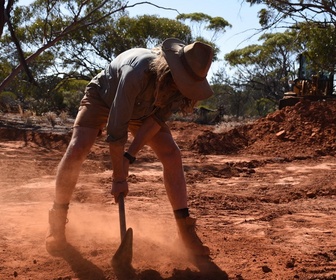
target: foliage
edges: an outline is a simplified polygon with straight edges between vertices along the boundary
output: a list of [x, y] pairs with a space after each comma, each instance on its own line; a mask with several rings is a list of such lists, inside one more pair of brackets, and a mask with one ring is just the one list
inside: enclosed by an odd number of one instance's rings
[[113, 33], [115, 34], [115, 38], [113, 39], [112, 44], [114, 47], [114, 54], [118, 55], [118, 54], [131, 48], [137, 47], [150, 48], [155, 47], [167, 38], [172, 37], [179, 38], [183, 41], [188, 42], [192, 41], [192, 35], [189, 27], [177, 21], [166, 18], [161, 18], [157, 16], [144, 15], [133, 18], [126, 16], [124, 16], [118, 19], [113, 27]]
[[206, 14], [202, 13], [192, 13], [188, 14], [182, 13], [183, 14], [179, 14], [176, 18], [177, 20], [186, 21], [190, 21], [191, 25], [195, 27], [194, 32], [195, 35], [196, 33], [196, 37], [201, 35], [204, 29], [205, 29], [214, 33], [213, 34], [211, 40], [212, 42], [220, 33], [224, 33], [227, 27], [233, 27], [230, 23], [221, 17], [212, 17]]
[[138, 47], [148, 48], [155, 46], [168, 37], [178, 37], [187, 41], [191, 40], [190, 30], [187, 26], [183, 25], [176, 21], [164, 18], [160, 18], [153, 16], [145, 16], [134, 18], [130, 18], [127, 16], [122, 16], [117, 19], [109, 18], [85, 29], [81, 30], [74, 35], [62, 41], [62, 47], [59, 51], [63, 58], [61, 67], [62, 69], [71, 67], [71, 71], [80, 73], [81, 77], [88, 79], [96, 74], [113, 58], [122, 52], [131, 48]]
[[[79, 101], [82, 96], [86, 83], [120, 53], [134, 47], [141, 47], [148, 48], [156, 46], [168, 37], [177, 37], [188, 43], [194, 40], [199, 40], [209, 43], [218, 51], [218, 47], [212, 42], [208, 42], [203, 38], [201, 33], [194, 35], [189, 26], [178, 20], [174, 20], [147, 15], [132, 18], [128, 17], [127, 8], [135, 5], [128, 5], [126, 1], [120, 0], [109, 1], [105, 0], [84, 1], [66, 0], [56, 1], [36, 0], [29, 6], [20, 6], [17, 2], [9, 3], [4, 11], [7, 16], [5, 22], [0, 22], [5, 28], [0, 39], [0, 76], [2, 83], [0, 83], [0, 92], [5, 89], [14, 93], [17, 101], [24, 110], [30, 110], [38, 115], [50, 111], [60, 112], [67, 110], [72, 117], [76, 114]], [[218, 17], [214, 18], [202, 14], [203, 18], [198, 19], [200, 25], [203, 21], [207, 23], [207, 29], [215, 34], [225, 31], [225, 27], [231, 26], [223, 19]]]
[[11, 112], [16, 109], [17, 109], [16, 95], [12, 92], [4, 91], [5, 92], [0, 92], [0, 111], [3, 112], [8, 113], [6, 112]]
[[297, 39], [304, 47], [304, 54], [309, 58], [310, 64], [309, 66], [317, 72], [322, 70], [332, 72], [335, 70], [336, 58], [336, 31], [335, 26], [331, 25], [327, 25], [318, 23], [302, 23], [298, 25], [299, 31]]
[[[4, 34], [1, 43], [6, 45], [11, 44], [18, 54], [14, 57], [16, 60], [16, 66], [9, 75], [4, 79], [0, 85], [0, 91], [4, 89], [23, 68], [30, 83], [37, 85], [28, 65], [38, 57], [46, 50], [52, 51], [55, 55], [55, 60], [53, 64], [57, 67], [59, 64], [58, 53], [62, 48], [61, 42], [79, 30], [84, 29], [118, 13], [119, 12], [124, 13], [123, 1], [118, 0], [112, 1], [105, 0], [85, 1], [64, 0], [60, 1], [35, 0], [29, 7], [23, 6], [13, 6], [13, 10], [8, 10], [6, 21], [8, 30]], [[24, 52], [31, 52], [29, 56]]]
[[273, 111], [274, 107], [274, 103], [270, 100], [266, 98], [260, 97], [262, 98], [257, 99], [254, 107], [257, 113], [258, 114], [254, 114], [252, 113], [249, 115], [252, 115], [265, 116]]
[[[124, 15], [124, 12], [108, 17], [103, 16], [110, 13], [112, 9], [120, 7], [120, 1], [114, 1], [105, 5], [101, 10], [95, 10], [103, 1], [91, 1], [86, 7], [83, 3], [72, 1], [58, 1], [54, 2], [37, 0], [30, 7], [20, 6], [15, 7], [12, 18], [12, 25], [18, 40], [27, 60], [49, 43], [54, 42], [45, 50], [29, 61], [29, 73], [35, 80], [29, 78], [27, 72], [16, 72], [14, 76], [12, 70], [17, 66], [19, 56], [18, 49], [10, 33], [5, 32], [0, 42], [1, 72], [0, 76], [2, 81], [6, 81], [11, 76], [12, 83], [6, 83], [6, 89], [14, 92], [17, 98], [24, 108], [30, 109], [40, 114], [47, 110], [58, 110], [69, 109], [71, 114], [75, 114], [74, 102], [78, 101], [78, 91], [83, 92], [83, 86], [73, 90], [72, 95], [68, 91], [62, 92], [56, 88], [62, 80], [76, 76], [88, 80], [100, 71], [105, 64], [110, 61], [111, 57], [115, 56], [122, 50], [125, 34], [129, 34], [130, 38], [140, 38], [136, 35], [139, 30], [145, 35], [146, 31], [142, 28], [153, 29], [157, 26], [156, 34], [168, 23], [152, 18], [150, 24], [143, 24], [143, 20], [128, 20], [132, 23], [117, 38], [115, 27], [126, 21], [123, 17], [118, 21], [117, 15]], [[186, 27], [175, 21], [171, 21], [178, 24], [170, 24], [171, 28], [169, 33], [180, 37], [184, 34], [191, 35]], [[82, 26], [88, 26], [88, 28], [80, 28], [74, 33], [65, 33], [62, 40], [57, 39], [64, 30], [71, 29], [75, 22], [82, 20]], [[147, 46], [131, 41], [126, 47]], [[175, 27], [181, 33], [173, 33]], [[26, 82], [36, 82], [29, 86]], [[100, 17], [105, 19], [96, 22]], [[90, 26], [90, 21], [96, 23]]]
[[224, 115], [231, 114], [231, 110], [230, 95], [234, 93], [234, 89], [229, 85], [229, 79], [225, 70], [226, 69], [222, 67], [215, 73], [214, 74], [210, 82], [211, 82], [213, 91], [214, 91], [214, 95], [208, 99], [201, 102], [200, 104], [207, 107], [221, 111], [221, 115]]
[[258, 4], [262, 4], [267, 7], [261, 9], [259, 13], [260, 24], [265, 28], [269, 28], [269, 27], [283, 23], [290, 22], [290, 24], [295, 23], [305, 22], [312, 23], [319, 23], [330, 24], [335, 25], [336, 21], [336, 8], [335, 4], [333, 0], [299, 0], [295, 1], [289, 0], [244, 0], [252, 5]]
[[295, 1], [283, 0], [245, 0], [252, 5], [262, 4], [262, 8], [259, 12], [259, 21], [263, 29], [265, 30], [283, 27], [290, 28], [297, 31], [297, 38], [304, 47], [305, 54], [308, 55], [312, 64], [311, 67], [317, 69], [323, 69], [329, 71], [334, 71], [336, 60], [335, 50], [336, 34], [335, 30], [336, 26], [336, 10], [335, 1], [329, 0], [299, 0]]
[[78, 108], [80, 101], [84, 95], [84, 91], [87, 84], [87, 80], [67, 79], [69, 80], [65, 80], [57, 87], [57, 91], [59, 95], [63, 96], [63, 110], [69, 113], [70, 116], [75, 117], [77, 113]]
[[224, 57], [227, 62], [236, 69], [236, 77], [233, 82], [236, 88], [240, 88], [240, 90], [247, 91], [252, 94], [255, 101], [266, 98], [274, 103], [281, 99], [284, 92], [289, 91], [289, 87], [288, 80], [294, 79], [296, 75], [296, 69], [294, 64], [296, 56], [301, 51], [301, 46], [296, 40], [297, 34], [293, 31], [287, 31], [283, 33], [265, 34], [260, 37], [261, 45], [251, 45], [241, 49], [232, 51]]
[[[227, 21], [221, 17], [212, 17], [206, 14], [202, 13], [192, 13], [188, 14], [182, 13], [175, 18], [183, 22], [188, 22], [192, 30], [192, 34], [194, 34], [194, 39], [197, 40], [202, 41], [212, 46], [214, 50], [214, 60], [217, 60], [219, 58], [217, 56], [220, 51], [218, 47], [214, 43], [221, 34], [225, 33], [227, 28], [231, 28], [233, 26]], [[203, 35], [205, 30], [211, 33], [210, 40], [205, 40]]]

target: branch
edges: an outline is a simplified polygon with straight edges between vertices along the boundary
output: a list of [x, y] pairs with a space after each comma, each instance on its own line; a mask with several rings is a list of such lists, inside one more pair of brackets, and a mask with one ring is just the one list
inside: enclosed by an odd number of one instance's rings
[[[20, 54], [20, 64], [14, 68], [14, 69], [0, 84], [0, 92], [4, 90], [4, 89], [14, 78], [22, 69], [22, 68], [26, 69], [28, 77], [33, 78], [29, 74], [28, 66], [27, 65], [37, 58], [42, 52], [53, 46], [58, 42], [62, 40], [65, 36], [70, 34], [80, 29], [93, 25], [98, 22], [105, 18], [110, 16], [115, 13], [126, 10], [125, 9], [134, 7], [138, 5], [148, 4], [157, 7], [157, 8], [179, 12], [175, 9], [162, 7], [152, 3], [146, 1], [137, 3], [130, 5], [126, 4], [121, 6], [121, 7], [111, 11], [100, 17], [90, 22], [86, 22], [89, 17], [103, 7], [110, 0], [105, 0], [99, 5], [93, 9], [84, 17], [80, 19], [76, 16], [71, 24], [64, 29], [53, 39], [47, 41], [45, 45], [40, 48], [34, 53], [25, 59]], [[0, 0], [1, 1], [5, 0]]]
[[5, 0], [0, 0], [0, 15], [3, 15], [1, 16], [0, 17], [0, 38], [1, 38], [3, 30], [5, 24], [8, 20], [9, 19], [8, 16], [9, 15], [11, 10], [14, 3], [14, 0], [9, 0], [7, 4], [7, 6], [5, 9]]
[[181, 13], [176, 9], [163, 7], [152, 3], [147, 1], [143, 1], [145, 2], [134, 3], [136, 4], [128, 5], [126, 3], [125, 9], [127, 8], [131, 8], [136, 6], [138, 5], [147, 4], [155, 7], [161, 9], [173, 11], [177, 12], [179, 14]]
[[0, 0], [0, 15], [3, 15], [1, 16], [0, 17], [0, 38], [1, 38], [3, 30], [5, 23], [5, 4], [4, 0]]
[[[86, 16], [81, 19], [82, 20], [72, 22], [69, 26], [64, 29], [61, 33], [52, 40], [48, 41], [40, 48], [34, 53], [25, 59], [24, 60], [23, 53], [20, 57], [20, 64], [1, 82], [0, 87], [0, 92], [4, 90], [4, 89], [14, 78], [22, 69], [22, 68], [26, 69], [27, 65], [35, 59], [44, 51], [49, 48], [53, 46], [58, 42], [64, 37], [69, 34], [83, 27], [89, 26], [100, 20], [105, 17], [119, 11], [124, 10], [125, 6], [122, 7], [114, 11], [103, 17], [97, 19], [93, 22], [85, 24], [86, 19], [105, 4], [108, 0], [104, 1], [98, 6], [94, 9]], [[20, 48], [21, 52], [22, 51], [19, 46], [18, 52]]]
[[6, 9], [6, 16], [8, 28], [10, 32], [11, 36], [12, 39], [16, 47], [18, 54], [20, 63], [24, 69], [28, 77], [29, 82], [33, 83], [34, 85], [38, 85], [37, 84], [26, 62], [24, 56], [19, 40], [18, 40], [11, 22], [10, 17], [10, 10], [8, 9]]

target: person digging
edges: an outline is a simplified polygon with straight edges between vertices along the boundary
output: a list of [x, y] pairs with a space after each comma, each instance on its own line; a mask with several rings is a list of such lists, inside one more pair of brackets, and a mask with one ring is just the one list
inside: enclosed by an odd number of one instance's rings
[[[63, 251], [68, 245], [65, 234], [69, 204], [83, 163], [98, 135], [106, 128], [111, 160], [113, 167], [111, 193], [117, 203], [119, 195], [127, 195], [129, 191], [127, 179], [129, 171], [129, 165], [136, 161], [136, 155], [144, 145], [150, 146], [162, 164], [164, 184], [176, 221], [179, 235], [188, 252], [192, 256], [210, 257], [210, 249], [202, 243], [196, 232], [196, 219], [189, 216], [186, 183], [182, 164], [181, 153], [166, 123], [173, 112], [180, 111], [186, 114], [193, 109], [197, 101], [209, 98], [213, 93], [206, 78], [209, 69], [211, 65], [214, 53], [212, 47], [201, 42], [186, 44], [177, 38], [169, 38], [164, 41], [160, 47], [152, 49], [136, 48], [125, 51], [119, 55], [102, 71], [90, 81], [85, 90], [85, 95], [81, 101], [78, 113], [74, 123], [72, 138], [65, 153], [58, 166], [56, 177], [56, 183], [53, 207], [49, 211], [49, 227], [46, 239], [46, 247], [49, 252]], [[125, 147], [129, 130], [134, 137], [126, 152]]]

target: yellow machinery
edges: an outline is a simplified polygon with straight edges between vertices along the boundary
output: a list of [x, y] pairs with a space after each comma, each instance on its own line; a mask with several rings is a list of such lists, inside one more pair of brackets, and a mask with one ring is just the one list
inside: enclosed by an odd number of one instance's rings
[[307, 99], [315, 101], [318, 100], [327, 99], [335, 97], [333, 85], [334, 83], [334, 73], [321, 71], [317, 73], [312, 72], [308, 69], [305, 57], [300, 54], [299, 59], [300, 63], [299, 74], [297, 79], [291, 82], [292, 86], [291, 91], [284, 94], [284, 98], [279, 101], [279, 109], [288, 106], [293, 106], [302, 99]]

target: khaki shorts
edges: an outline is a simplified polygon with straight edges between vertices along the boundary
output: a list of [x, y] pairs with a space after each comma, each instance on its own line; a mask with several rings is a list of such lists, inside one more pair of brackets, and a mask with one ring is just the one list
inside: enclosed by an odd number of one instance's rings
[[85, 95], [81, 101], [76, 118], [74, 123], [74, 127], [82, 127], [95, 128], [101, 130], [105, 128], [109, 113], [109, 107], [104, 103], [99, 94], [94, 88], [87, 88]]
[[[86, 93], [82, 100], [81, 100], [79, 109], [74, 123], [74, 127], [85, 127], [98, 129], [101, 131], [105, 128], [108, 118], [110, 109], [104, 102], [101, 98], [98, 91], [93, 88], [87, 88]], [[142, 124], [142, 120], [131, 120], [128, 127], [129, 131], [134, 135], [138, 129]], [[163, 132], [171, 134], [169, 127], [164, 123], [162, 122], [160, 132]]]

